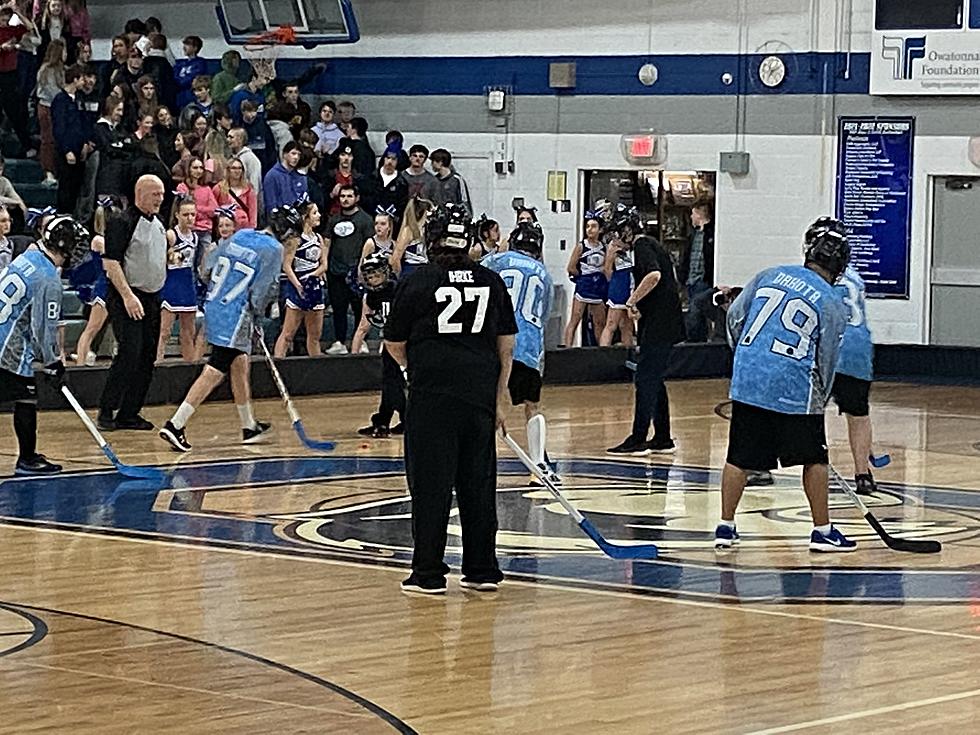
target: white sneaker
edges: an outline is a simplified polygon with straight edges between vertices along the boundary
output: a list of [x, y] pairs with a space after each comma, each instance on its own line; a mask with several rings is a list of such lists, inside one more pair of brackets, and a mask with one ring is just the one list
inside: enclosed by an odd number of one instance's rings
[[348, 347], [347, 349], [346, 345], [338, 341], [336, 341], [327, 349], [326, 353], [330, 355], [344, 355], [349, 354]]
[[97, 359], [97, 355], [94, 351], [89, 351], [85, 359], [85, 365], [90, 367], [95, 366]]
[[362, 343], [361, 347], [359, 350], [359, 354], [369, 354], [370, 350], [366, 342]]

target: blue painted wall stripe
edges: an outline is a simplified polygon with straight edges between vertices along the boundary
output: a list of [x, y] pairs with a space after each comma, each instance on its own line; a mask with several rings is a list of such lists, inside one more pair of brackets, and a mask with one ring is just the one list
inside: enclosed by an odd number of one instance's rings
[[[547, 57], [453, 57], [449, 58], [413, 57], [327, 59], [327, 69], [308, 91], [321, 94], [402, 95], [482, 95], [487, 86], [510, 86], [516, 95], [553, 95], [557, 94], [650, 96], [764, 94], [868, 94], [871, 54], [852, 54], [850, 80], [842, 79], [847, 56], [831, 53], [783, 55], [787, 68], [786, 80], [775, 91], [764, 87], [758, 79], [757, 70], [763, 56], [714, 55]], [[572, 61], [577, 63], [576, 88], [568, 92], [557, 92], [548, 86], [549, 63]], [[636, 77], [640, 66], [649, 61], [659, 69], [659, 80], [649, 88], [642, 85]], [[280, 59], [279, 72], [286, 77], [298, 75], [308, 62], [297, 59]], [[721, 79], [726, 72], [734, 76], [733, 84], [725, 85]]]
[[[869, 92], [870, 53], [851, 54], [849, 79], [843, 78], [847, 62], [846, 55], [837, 53], [800, 53], [781, 55], [787, 67], [786, 79], [781, 86], [772, 91], [761, 84], [757, 72], [762, 55], [569, 56], [563, 57], [392, 57], [324, 59], [328, 69], [304, 92], [320, 94], [423, 96], [428, 95], [482, 95], [487, 86], [510, 86], [515, 95], [638, 96], [710, 95], [849, 94], [861, 95]], [[572, 61], [577, 63], [577, 82], [574, 91], [559, 92], [548, 87], [549, 63]], [[280, 59], [277, 64], [281, 79], [296, 77], [315, 59]], [[659, 71], [659, 80], [650, 87], [643, 86], [636, 77], [640, 66], [648, 62], [654, 63]], [[725, 85], [720, 79], [726, 72], [734, 76], [733, 84]]]

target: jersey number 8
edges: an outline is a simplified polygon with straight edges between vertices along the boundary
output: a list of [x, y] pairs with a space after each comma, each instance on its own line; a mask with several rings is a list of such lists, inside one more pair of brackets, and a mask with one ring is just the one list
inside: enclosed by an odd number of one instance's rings
[[18, 273], [9, 273], [0, 283], [0, 324], [5, 323], [10, 317], [13, 312], [14, 307], [23, 299], [27, 292], [27, 285]]
[[[794, 346], [775, 337], [769, 349], [775, 353], [798, 360], [804, 359], [808, 354], [813, 334], [819, 323], [817, 312], [809, 302], [799, 298], [793, 298], [786, 303], [780, 314], [780, 320], [783, 327], [799, 339]], [[751, 345], [759, 333], [787, 297], [787, 292], [771, 287], [762, 287], [756, 292], [756, 296], [767, 300], [751, 325], [742, 336], [740, 343], [746, 346]], [[800, 316], [804, 317], [802, 323], [797, 321]]]

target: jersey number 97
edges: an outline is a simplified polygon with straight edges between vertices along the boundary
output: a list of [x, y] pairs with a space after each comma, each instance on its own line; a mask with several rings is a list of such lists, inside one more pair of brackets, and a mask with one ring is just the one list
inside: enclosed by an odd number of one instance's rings
[[240, 261], [236, 261], [233, 265], [228, 257], [220, 255], [215, 266], [207, 298], [210, 301], [216, 298], [221, 292], [226, 280], [233, 274], [237, 273], [241, 276], [235, 284], [230, 283], [227, 292], [220, 298], [223, 304], [230, 304], [247, 289], [255, 274], [255, 269]]

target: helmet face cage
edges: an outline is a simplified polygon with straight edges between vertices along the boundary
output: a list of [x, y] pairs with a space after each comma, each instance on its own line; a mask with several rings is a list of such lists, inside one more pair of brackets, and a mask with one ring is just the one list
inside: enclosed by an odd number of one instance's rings
[[603, 241], [607, 243], [617, 239], [626, 244], [631, 244], [635, 238], [641, 231], [641, 224], [639, 214], [635, 207], [627, 207], [622, 204], [617, 204], [610, 216], [610, 220], [603, 232]]
[[294, 206], [284, 205], [274, 209], [269, 216], [269, 223], [275, 237], [281, 241], [300, 236], [303, 230], [303, 218]]
[[814, 222], [805, 233], [804, 244], [805, 263], [813, 263], [827, 270], [835, 283], [847, 267], [851, 253], [846, 228], [841, 221], [829, 217], [822, 217]]
[[387, 258], [380, 254], [376, 253], [368, 256], [363, 260], [359, 267], [362, 283], [367, 290], [374, 291], [378, 291], [385, 287], [389, 281], [391, 276], [391, 269], [390, 264]]
[[535, 223], [524, 222], [517, 225], [510, 235], [509, 240], [510, 248], [517, 251], [522, 252], [535, 258], [540, 258], [543, 248], [544, 236], [539, 224]]
[[43, 244], [47, 249], [58, 252], [64, 259], [62, 268], [69, 268], [71, 264], [80, 262], [90, 249], [90, 237], [87, 229], [68, 215], [59, 215], [49, 220], [43, 228], [42, 237]]
[[464, 207], [448, 203], [436, 210], [426, 225], [426, 240], [429, 247], [446, 247], [456, 249], [465, 249], [471, 247], [474, 242], [474, 227], [468, 213]]

